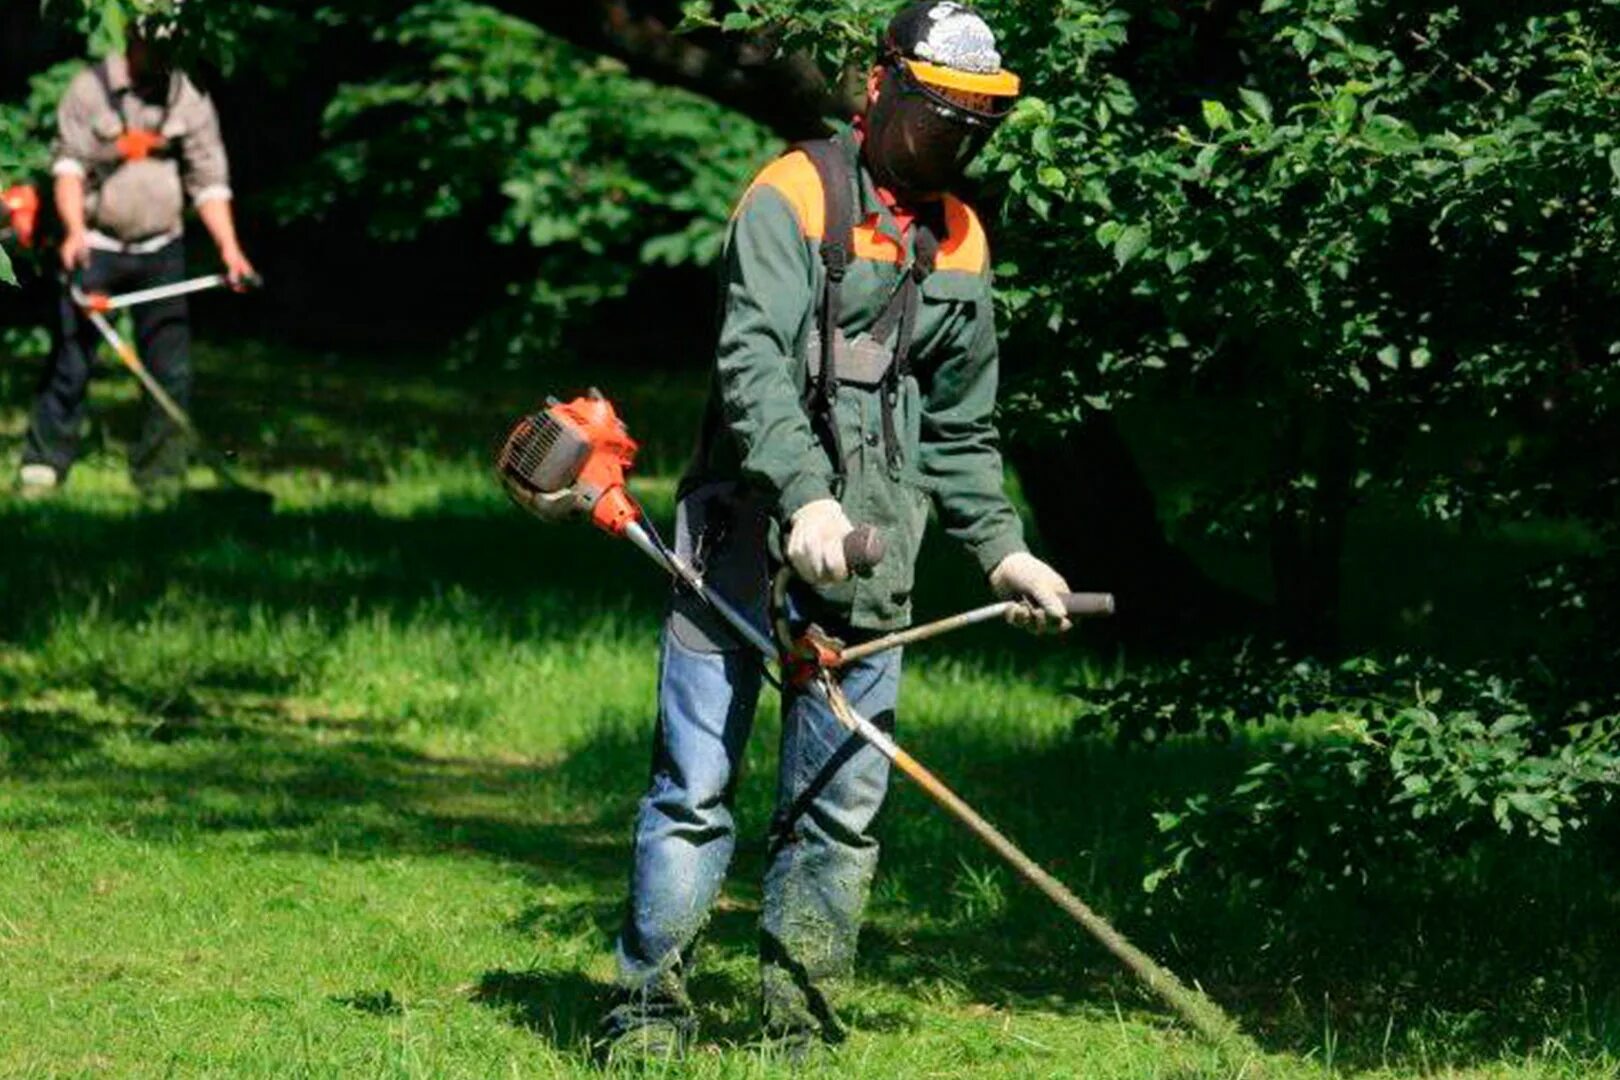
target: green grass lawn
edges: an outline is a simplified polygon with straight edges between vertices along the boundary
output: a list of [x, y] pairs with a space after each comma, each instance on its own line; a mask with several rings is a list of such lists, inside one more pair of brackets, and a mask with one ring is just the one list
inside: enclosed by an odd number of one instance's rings
[[[119, 436], [131, 430], [136, 400], [127, 379], [103, 379], [89, 457], [61, 498], [0, 502], [0, 1075], [570, 1075], [591, 1070], [588, 1043], [610, 976], [608, 950], [623, 899], [631, 815], [647, 771], [656, 636], [664, 585], [633, 551], [583, 529], [547, 530], [512, 511], [487, 476], [486, 449], [508, 419], [546, 393], [602, 382], [648, 444], [639, 491], [663, 519], [701, 402], [702, 377], [539, 369], [452, 374], [396, 362], [202, 349], [198, 418], [278, 500], [268, 521], [235, 517], [204, 501], [143, 507], [124, 480]], [[1139, 887], [1152, 858], [1153, 808], [1238, 776], [1263, 740], [1310, 736], [1304, 729], [1270, 731], [1223, 747], [1190, 742], [1129, 754], [1072, 734], [1069, 691], [1129, 673], [1133, 659], [1096, 640], [1033, 643], [990, 628], [917, 653], [902, 701], [901, 741], [1141, 944], [1228, 1005], [1273, 1055], [1268, 1075], [1616, 1076], [1614, 903], [1586, 848], [1555, 854], [1506, 846], [1428, 909], [1404, 911], [1396, 897], [1265, 918], [1222, 896], [1157, 910]], [[849, 1016], [857, 1034], [820, 1072], [844, 1076], [1198, 1077], [1237, 1073], [1167, 1019], [1115, 966], [900, 780], [883, 823], [886, 851]], [[703, 1046], [671, 1076], [774, 1076], [788, 1071], [754, 1048], [753, 945], [777, 729], [767, 700], [738, 801], [744, 843], [700, 965]], [[939, 613], [980, 599], [967, 560], [937, 545], [927, 553], [921, 607]], [[0, 433], [15, 447], [33, 372], [21, 362], [0, 361]]]

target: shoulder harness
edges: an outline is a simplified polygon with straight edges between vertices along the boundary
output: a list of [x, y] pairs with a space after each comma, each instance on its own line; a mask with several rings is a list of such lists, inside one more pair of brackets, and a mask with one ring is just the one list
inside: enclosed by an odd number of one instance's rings
[[125, 163], [143, 160], [166, 153], [169, 149], [169, 140], [162, 134], [176, 95], [174, 74], [169, 75], [169, 85], [162, 108], [161, 118], [156, 129], [130, 127], [124, 106], [125, 100], [132, 92], [130, 87], [114, 88], [107, 60], [103, 60], [93, 65], [92, 70], [121, 129], [115, 143], [121, 159]]
[[[805, 387], [804, 406], [833, 464], [835, 493], [840, 495], [847, 475], [847, 462], [835, 414], [839, 382], [864, 382], [847, 371], [841, 379], [839, 358], [843, 336], [839, 331], [843, 282], [855, 257], [855, 174], [844, 148], [834, 138], [796, 143], [788, 152], [803, 152], [814, 166], [821, 183], [825, 205], [824, 232], [819, 250], [826, 274], [817, 314], [819, 356]], [[890, 301], [866, 335], [883, 347], [894, 336], [893, 356], [880, 375], [883, 426], [889, 471], [897, 475], [904, 459], [895, 419], [902, 383], [910, 368], [910, 357], [920, 299], [920, 285], [934, 269], [939, 247], [938, 233], [920, 217], [913, 223], [915, 258]]]

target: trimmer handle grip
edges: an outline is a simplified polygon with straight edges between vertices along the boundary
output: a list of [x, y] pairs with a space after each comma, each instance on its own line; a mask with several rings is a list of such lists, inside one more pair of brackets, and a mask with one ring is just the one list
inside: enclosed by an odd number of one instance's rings
[[844, 538], [843, 547], [846, 565], [851, 574], [862, 577], [869, 577], [886, 555], [886, 543], [881, 533], [872, 525], [858, 525]]
[[1098, 618], [1112, 616], [1116, 611], [1114, 594], [1109, 593], [1069, 593], [1062, 596], [1066, 614], [1072, 618]]
[[264, 279], [259, 273], [253, 273], [242, 277], [232, 284], [232, 288], [240, 292], [250, 292], [259, 290], [264, 287]]

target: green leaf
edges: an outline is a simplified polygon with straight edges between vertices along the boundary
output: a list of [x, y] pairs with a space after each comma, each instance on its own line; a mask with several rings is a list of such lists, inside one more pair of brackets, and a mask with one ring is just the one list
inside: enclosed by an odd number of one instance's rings
[[1354, 124], [1359, 108], [1358, 100], [1352, 93], [1342, 92], [1335, 97], [1333, 104], [1336, 125], [1340, 131], [1348, 131]]
[[1259, 91], [1249, 88], [1240, 88], [1238, 92], [1246, 107], [1268, 125], [1273, 119], [1273, 107], [1268, 97]]
[[17, 282], [9, 256], [4, 249], [0, 246], [0, 283], [16, 286]]
[[1118, 236], [1114, 245], [1114, 255], [1118, 266], [1122, 269], [1147, 247], [1150, 237], [1149, 230], [1140, 226], [1132, 225], [1125, 228]]
[[1611, 171], [1615, 178], [1617, 184], [1620, 184], [1620, 149], [1616, 149], [1610, 153], [1608, 160]]
[[1048, 165], [1042, 167], [1037, 174], [1038, 181], [1042, 186], [1052, 189], [1060, 189], [1066, 186], [1067, 179], [1065, 173], [1055, 166]]
[[1202, 104], [1203, 117], [1206, 124], [1212, 132], [1217, 132], [1231, 129], [1233, 125], [1230, 111], [1223, 103], [1213, 100], [1205, 100]]
[[1288, 4], [1289, 0], [1263, 0], [1260, 10], [1260, 14], [1270, 14], [1284, 9]]
[[1050, 161], [1056, 154], [1056, 148], [1053, 129], [1049, 124], [1036, 129], [1031, 139], [1031, 147], [1040, 159]]
[[682, 7], [682, 23], [678, 25], [680, 29], [692, 29], [702, 27], [711, 27], [717, 24], [713, 16], [713, 5], [711, 0], [687, 0]]

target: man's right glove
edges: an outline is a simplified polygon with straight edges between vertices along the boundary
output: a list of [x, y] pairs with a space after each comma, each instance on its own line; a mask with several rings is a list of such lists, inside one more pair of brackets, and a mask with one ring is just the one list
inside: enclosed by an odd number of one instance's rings
[[1038, 633], [1068, 631], [1071, 627], [1062, 598], [1071, 590], [1061, 575], [1050, 566], [1026, 552], [1017, 552], [1006, 557], [994, 568], [989, 579], [992, 590], [999, 598], [1023, 601], [1008, 611], [1007, 621], [1014, 625]]
[[821, 499], [806, 504], [791, 516], [786, 552], [788, 560], [801, 578], [813, 584], [822, 585], [845, 580], [849, 575], [843, 548], [845, 537], [854, 530], [840, 505], [835, 499]]

